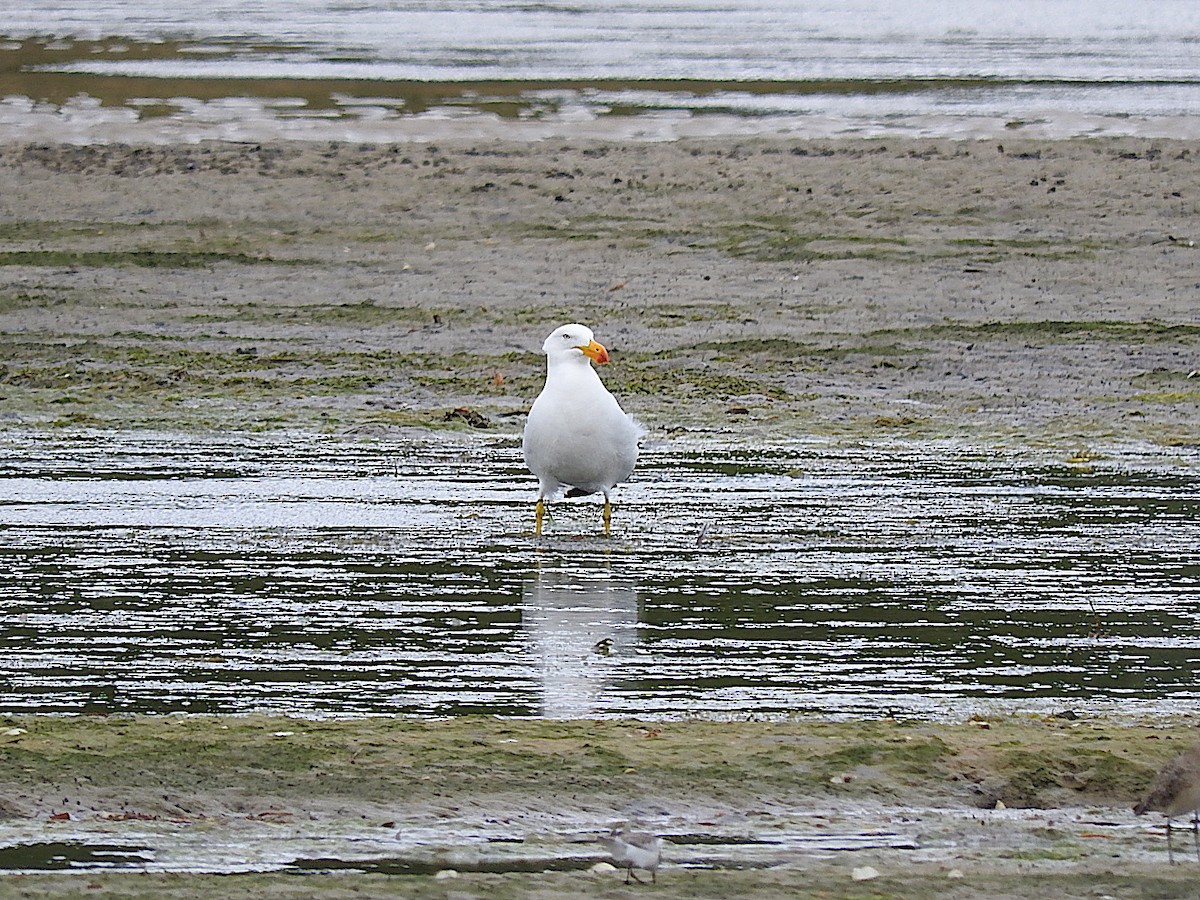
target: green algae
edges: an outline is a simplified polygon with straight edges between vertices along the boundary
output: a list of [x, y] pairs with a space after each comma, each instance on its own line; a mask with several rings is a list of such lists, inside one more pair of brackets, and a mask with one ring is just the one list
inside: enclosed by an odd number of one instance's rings
[[[190, 173], [208, 181], [239, 173], [268, 201], [249, 211], [148, 204], [88, 220], [81, 211], [0, 223], [1, 261], [33, 267], [0, 293], [0, 425], [284, 428], [459, 427], [445, 412], [466, 406], [513, 428], [540, 388], [544, 365], [537, 353], [509, 354], [515, 334], [569, 316], [606, 325], [612, 360], [601, 375], [626, 406], [663, 431], [721, 432], [748, 426], [794, 436], [798, 431], [855, 439], [901, 434], [917, 437], [981, 436], [1007, 442], [1142, 437], [1167, 446], [1187, 446], [1196, 394], [1186, 372], [1155, 378], [1134, 372], [1132, 391], [1115, 382], [1073, 398], [1075, 411], [1058, 419], [1022, 420], [1034, 405], [1005, 400], [995, 386], [1030, 364], [1020, 350], [1070, 344], [1094, 351], [1126, 345], [1191, 352], [1200, 327], [1188, 322], [1055, 318], [1030, 318], [1026, 297], [1013, 316], [884, 327], [887, 297], [858, 297], [855, 280], [874, 263], [896, 276], [915, 262], [957, 275], [981, 259], [1041, 265], [1042, 285], [1056, 263], [1121, 248], [1125, 233], [1083, 239], [1072, 229], [1038, 230], [1037, 208], [1011, 208], [959, 191], [945, 209], [908, 191], [893, 159], [956, 160], [971, 148], [754, 142], [724, 151], [697, 143], [680, 151], [701, 160], [693, 166], [649, 168], [623, 146], [560, 148], [570, 162], [535, 160], [512, 148], [389, 148], [331, 145], [313, 153], [291, 146], [14, 148], [5, 159], [34, 173], [81, 173], [123, 184]], [[563, 297], [508, 279], [505, 256], [569, 260], [584, 241], [591, 256], [613, 252]], [[389, 201], [334, 221], [310, 215], [322, 198], [382, 187], [387, 178]], [[738, 165], [770, 155], [790, 163], [768, 202], [745, 203], [750, 185]], [[290, 283], [275, 293], [265, 267], [292, 264], [336, 272], [319, 294]], [[840, 179], [842, 157], [888, 161], [868, 190]], [[460, 346], [441, 332], [503, 333], [505, 349], [481, 340], [474, 352], [425, 352], [424, 331], [431, 347]], [[458, 215], [406, 215], [434, 188], [454, 202]], [[847, 302], [862, 303], [864, 329], [833, 324]], [[292, 178], [312, 187], [292, 206], [280, 200]], [[638, 204], [642, 194], [669, 198], [670, 207]], [[964, 365], [958, 343], [984, 351]], [[263, 362], [249, 367], [238, 351], [253, 350]], [[120, 348], [123, 343], [151, 348], [145, 357]], [[280, 271], [281, 281], [310, 274]]]
[[1200, 338], [1200, 325], [1146, 321], [1092, 320], [1025, 320], [1018, 321], [971, 323], [948, 322], [914, 328], [886, 329], [878, 331], [877, 335], [893, 335], [910, 339], [930, 337], [965, 341], [995, 339], [1042, 339], [1062, 342], [1092, 340], [1123, 342], [1147, 342], [1161, 340], [1185, 340]]
[[165, 251], [144, 249], [103, 251], [93, 250], [38, 250], [0, 251], [0, 266], [61, 267], [91, 268], [132, 266], [146, 268], [193, 268], [224, 264], [252, 265], [267, 264], [300, 264], [300, 260], [283, 260], [234, 252], [196, 251]]
[[1145, 789], [1154, 776], [1153, 768], [1129, 759], [1126, 755], [1084, 744], [1065, 750], [1051, 750], [1020, 748], [1005, 752], [1003, 759], [1004, 780], [996, 798], [1011, 807], [1039, 806], [1058, 793], [1074, 793], [1084, 798], [1111, 796], [1115, 793], [1133, 795]]
[[[1052, 807], [1079, 802], [1128, 808], [1147, 787], [1163, 755], [1190, 741], [1190, 724], [1167, 729], [1120, 725], [1099, 719], [1069, 726], [1034, 718], [1004, 717], [985, 730], [976, 723], [947, 724], [805, 720], [742, 723], [602, 721], [548, 722], [469, 716], [433, 721], [397, 718], [303, 720], [277, 716], [202, 716], [8, 717], [0, 748], [5, 796], [14, 799], [56, 784], [84, 809], [101, 809], [105, 797], [124, 796], [156, 816], [178, 806], [212, 812], [229, 796], [242, 806], [277, 804], [298, 808], [325, 800], [371, 802], [404, 796], [412, 804], [455, 797], [474, 804], [504, 803], [516, 793], [533, 790], [544, 796], [566, 791], [580, 803], [616, 792], [660, 798], [731, 796], [751, 790], [759, 802], [806, 803], [831, 791], [842, 797], [873, 797], [882, 792], [905, 803], [973, 805], [1001, 800], [1008, 806]], [[990, 780], [1004, 784], [1000, 791], [976, 795], [970, 786]]]

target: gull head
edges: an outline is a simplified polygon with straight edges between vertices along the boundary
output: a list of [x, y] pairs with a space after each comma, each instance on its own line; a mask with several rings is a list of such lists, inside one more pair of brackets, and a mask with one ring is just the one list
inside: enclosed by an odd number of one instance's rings
[[568, 324], [559, 327], [545, 340], [542, 349], [551, 361], [555, 361], [586, 357], [602, 365], [608, 361], [608, 353], [604, 346], [595, 341], [591, 330], [582, 324]]

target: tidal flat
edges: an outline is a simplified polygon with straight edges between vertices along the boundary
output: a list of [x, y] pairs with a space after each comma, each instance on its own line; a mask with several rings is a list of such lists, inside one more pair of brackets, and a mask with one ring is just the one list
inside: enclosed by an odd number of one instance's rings
[[[0, 375], [5, 600], [3, 887], [21, 896], [405, 895], [628, 896], [619, 873], [590, 874], [602, 830], [633, 820], [667, 837], [660, 896], [1181, 896], [1195, 880], [1188, 844], [1169, 868], [1159, 819], [1128, 812], [1163, 761], [1193, 742], [1198, 588], [1196, 485], [1200, 391], [1195, 238], [1200, 161], [1187, 143], [1128, 139], [1039, 142], [717, 140], [664, 143], [6, 145], [0, 149]], [[605, 382], [651, 430], [641, 469], [619, 496], [615, 539], [596, 537], [593, 506], [563, 506], [540, 547], [529, 536], [532, 484], [517, 458], [521, 417], [541, 385], [543, 335], [569, 320], [586, 321], [611, 351]]]
[[890, 720], [833, 722], [798, 718], [768, 722], [500, 720], [492, 717], [311, 719], [205, 716], [9, 717], [3, 723], [5, 843], [26, 839], [4, 853], [6, 887], [17, 896], [201, 896], [210, 889], [234, 896], [395, 896], [630, 895], [615, 872], [592, 871], [606, 857], [595, 839], [614, 817], [640, 816], [668, 840], [654, 895], [855, 897], [972, 896], [1038, 897], [1051, 885], [1065, 896], [1173, 897], [1194, 884], [1189, 845], [1178, 837], [1183, 864], [1167, 866], [1162, 832], [1127, 811], [1160, 764], [1193, 739], [1193, 718], [1138, 724], [1070, 716], [977, 718], [954, 724]]
[[566, 320], [585, 321], [614, 354], [605, 378], [630, 408], [663, 433], [960, 437], [1007, 443], [1143, 440], [1194, 445], [1200, 405], [1195, 294], [1197, 161], [1187, 143], [1125, 139], [1033, 142], [719, 140], [652, 144], [587, 142], [411, 145], [209, 144], [162, 147], [7, 145], [0, 149], [0, 186], [9, 202], [0, 230], [1, 423], [7, 427], [133, 427], [166, 430], [315, 428], [333, 433], [374, 428], [470, 426], [448, 414], [465, 405], [490, 422], [519, 417], [539, 388], [541, 337]]

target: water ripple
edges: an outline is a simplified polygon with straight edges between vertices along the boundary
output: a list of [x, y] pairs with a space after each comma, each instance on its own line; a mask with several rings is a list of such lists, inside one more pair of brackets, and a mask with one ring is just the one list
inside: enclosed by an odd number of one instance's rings
[[1151, 711], [1190, 709], [1200, 691], [1192, 660], [1200, 643], [1200, 453], [1129, 447], [1086, 465], [1044, 456], [939, 444], [735, 446], [673, 444], [649, 448], [636, 479], [620, 491], [615, 538], [601, 538], [596, 503], [561, 504], [541, 542], [530, 536], [532, 486], [513, 438], [458, 438], [365, 443], [310, 436], [207, 438], [144, 434], [8, 435], [0, 471], [0, 709], [15, 712], [285, 712], [312, 715], [489, 713], [545, 716], [857, 714], [960, 716], [981, 709], [1050, 709], [1064, 706]]

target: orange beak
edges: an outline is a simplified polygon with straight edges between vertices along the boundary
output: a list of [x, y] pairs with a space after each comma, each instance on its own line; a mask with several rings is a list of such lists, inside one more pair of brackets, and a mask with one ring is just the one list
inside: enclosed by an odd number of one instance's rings
[[606, 364], [609, 358], [605, 347], [592, 339], [588, 344], [577, 347], [584, 355], [590, 358], [599, 364]]

